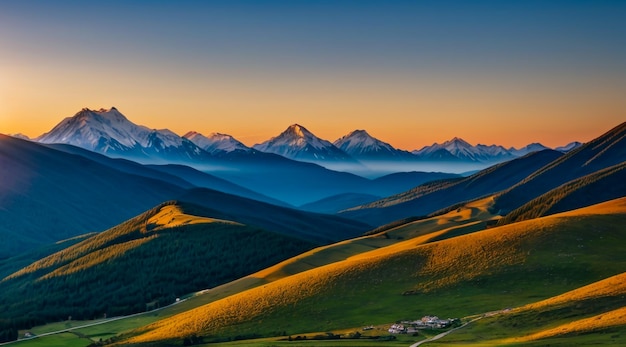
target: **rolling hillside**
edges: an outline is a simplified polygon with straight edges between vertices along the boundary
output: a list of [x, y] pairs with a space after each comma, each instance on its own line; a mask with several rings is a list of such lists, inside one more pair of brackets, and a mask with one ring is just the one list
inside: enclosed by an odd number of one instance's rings
[[532, 200], [520, 207], [512, 211], [497, 222], [501, 225], [534, 218], [587, 206], [621, 197], [626, 196], [626, 162], [596, 172], [571, 181], [556, 188]]
[[227, 194], [212, 190], [201, 188], [197, 188], [187, 191], [178, 197], [178, 200], [192, 203], [210, 209], [214, 217], [236, 221], [248, 225], [253, 225], [284, 234], [323, 244], [339, 241], [358, 236], [371, 229], [370, 225], [354, 220], [331, 215], [326, 215], [277, 206], [250, 199]]
[[279, 200], [275, 199], [269, 197], [228, 181], [205, 172], [200, 171], [190, 167], [182, 165], [168, 164], [170, 165], [148, 165], [148, 167], [157, 171], [178, 177], [191, 183], [196, 187], [208, 188], [214, 190], [229, 194], [240, 196], [245, 198], [252, 199], [279, 206], [289, 206], [289, 205]]
[[515, 185], [511, 187], [497, 197], [495, 207], [503, 215], [521, 206], [531, 200], [561, 185], [570, 181], [616, 165], [626, 161], [626, 122], [619, 125], [595, 139], [569, 152], [562, 157], [534, 173]]
[[229, 221], [212, 218], [212, 212], [195, 205], [171, 202], [162, 204], [128, 221], [38, 261], [3, 279], [0, 283], [0, 305], [3, 309], [3, 318], [13, 320], [24, 327], [37, 323], [62, 320], [70, 316], [74, 319], [91, 319], [95, 317], [112, 316], [150, 310], [173, 302], [180, 295], [215, 286], [241, 277], [312, 248], [313, 243]]
[[348, 193], [335, 195], [299, 206], [298, 208], [302, 210], [314, 212], [332, 214], [352, 207], [361, 205], [382, 199], [380, 198], [382, 197], [368, 194]]
[[527, 156], [496, 165], [465, 178], [461, 178], [430, 182], [405, 192], [368, 204], [342, 211], [339, 215], [368, 222], [375, 225], [381, 225], [397, 220], [413, 216], [427, 215], [431, 213], [457, 203], [474, 199], [491, 194], [510, 187], [537, 170], [563, 155], [560, 152], [549, 150], [528, 154]]
[[626, 265], [625, 247], [621, 241], [626, 235], [622, 226], [626, 219], [626, 197], [591, 207], [473, 233], [437, 242], [424, 244], [408, 240], [335, 263], [309, 270], [223, 299], [162, 321], [137, 332], [128, 342], [171, 341], [194, 335], [203, 336], [206, 341], [227, 339], [236, 336], [270, 336], [285, 333], [290, 334], [358, 327], [369, 324], [378, 324], [435, 313], [441, 316], [463, 316], [536, 302], [621, 273]]
[[365, 178], [354, 174], [329, 170], [319, 165], [291, 160], [274, 154], [255, 151], [244, 155], [233, 153], [227, 158], [223, 158], [213, 164], [219, 166], [203, 165], [194, 166], [198, 169], [269, 197], [283, 201], [294, 206], [298, 206], [336, 195], [350, 193], [386, 196], [399, 193], [428, 181], [459, 176], [452, 174], [433, 172], [412, 172], [374, 179]]
[[[0, 259], [7, 258], [35, 248], [85, 233], [104, 230], [135, 216], [164, 201], [186, 198], [219, 211], [215, 212], [235, 220], [273, 230], [305, 239], [326, 243], [356, 236], [370, 229], [369, 225], [355, 221], [289, 209], [204, 188], [192, 189], [197, 184], [222, 184], [217, 188], [228, 189], [260, 199], [274, 200], [187, 167], [147, 167], [125, 160], [109, 158], [73, 147], [62, 146], [63, 151], [32, 142], [0, 135], [0, 234], [3, 238], [0, 248]], [[67, 152], [74, 151], [78, 154], [71, 154]]]
[[503, 314], [486, 317], [468, 327], [441, 340], [440, 343], [452, 346], [492, 345], [535, 346], [621, 346], [626, 342], [626, 315], [624, 311], [624, 297], [626, 293], [626, 273], [622, 273], [553, 297], [509, 310]]
[[[624, 296], [626, 296], [626, 273], [622, 273], [560, 295], [535, 303], [520, 307], [513, 312], [513, 318], [517, 320], [526, 316], [533, 315], [552, 316], [555, 327], [542, 330], [538, 329], [532, 333], [512, 339], [514, 341], [528, 341], [544, 339], [559, 336], [587, 334], [621, 326], [622, 329], [626, 328], [626, 308], [624, 304]], [[567, 312], [569, 317], [575, 314], [576, 319], [562, 320], [563, 312]]]
[[169, 165], [143, 165], [133, 161], [120, 158], [113, 158], [75, 146], [63, 144], [47, 144], [44, 146], [68, 153], [82, 156], [88, 159], [117, 170], [130, 174], [155, 179], [182, 187], [186, 189], [201, 187], [217, 190], [222, 192], [241, 196], [278, 205], [286, 205], [285, 203], [268, 197], [207, 173], [199, 171], [188, 166], [171, 164]]
[[30, 249], [88, 232], [104, 230], [122, 222], [164, 201], [169, 200], [182, 193], [184, 189], [176, 185], [159, 180], [120, 171], [78, 155], [73, 155], [46, 147], [37, 143], [0, 135], [0, 234], [3, 241], [0, 245], [0, 258], [8, 257]]

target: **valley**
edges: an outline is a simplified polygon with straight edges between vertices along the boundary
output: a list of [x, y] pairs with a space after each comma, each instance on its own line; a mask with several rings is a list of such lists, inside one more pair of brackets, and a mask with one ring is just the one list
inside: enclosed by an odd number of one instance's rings
[[[530, 146], [539, 149], [466, 175], [426, 172], [396, 173], [374, 179], [328, 169], [305, 157], [303, 162], [274, 153], [254, 152], [282, 141], [285, 150], [288, 136], [299, 136], [319, 149], [335, 145], [318, 139], [302, 126], [294, 126], [265, 147], [245, 148], [229, 136], [188, 133], [188, 137], [212, 150], [187, 156], [167, 150], [159, 163], [137, 162], [119, 152], [119, 145], [106, 145], [117, 154], [65, 144], [44, 144], [6, 136], [0, 138], [4, 175], [13, 179], [3, 181], [3, 233], [6, 237], [0, 285], [0, 337], [19, 346], [65, 346], [298, 345], [342, 346], [443, 344], [465, 346], [498, 345], [531, 346], [547, 343], [587, 345], [597, 340], [608, 345], [625, 342], [623, 273], [626, 266], [623, 226], [626, 220], [625, 122], [593, 140], [566, 152]], [[118, 110], [82, 111], [75, 117], [106, 117], [111, 111], [130, 133], [148, 137], [142, 147], [160, 136], [193, 149], [193, 141], [134, 127]], [[408, 161], [409, 152], [397, 152], [363, 132], [355, 132], [337, 144], [375, 143], [398, 162]], [[414, 319], [431, 315], [460, 318], [451, 326], [405, 331]], [[333, 161], [355, 164], [365, 156], [362, 151], [355, 158], [337, 157]], [[215, 157], [218, 147], [210, 138], [218, 139], [227, 150]], [[216, 163], [230, 166], [229, 170], [205, 170]], [[38, 206], [39, 219], [27, 218], [32, 207]], [[448, 147], [457, 149], [467, 143], [456, 138]], [[136, 148], [146, 158], [157, 154]], [[318, 153], [317, 160], [337, 152]]]

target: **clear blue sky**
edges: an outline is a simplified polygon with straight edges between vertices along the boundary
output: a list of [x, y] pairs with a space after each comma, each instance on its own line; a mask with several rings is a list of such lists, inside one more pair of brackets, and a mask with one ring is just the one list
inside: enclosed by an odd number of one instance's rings
[[354, 129], [365, 128], [375, 136], [406, 150], [460, 136], [473, 143], [495, 143], [518, 146], [537, 141], [553, 146], [574, 140], [587, 141], [626, 119], [626, 1], [99, 1], [0, 1], [0, 132], [39, 135], [81, 108], [116, 107], [133, 121], [155, 128], [169, 128], [181, 134], [189, 130], [229, 133], [251, 145], [276, 134], [294, 122], [331, 141]]

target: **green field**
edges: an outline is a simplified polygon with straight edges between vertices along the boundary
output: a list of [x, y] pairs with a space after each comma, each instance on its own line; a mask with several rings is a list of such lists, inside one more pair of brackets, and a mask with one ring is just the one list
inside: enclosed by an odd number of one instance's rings
[[11, 344], [11, 346], [22, 347], [84, 347], [94, 342], [86, 338], [82, 338], [77, 335], [73, 333], [68, 332], [34, 339], [16, 342]]

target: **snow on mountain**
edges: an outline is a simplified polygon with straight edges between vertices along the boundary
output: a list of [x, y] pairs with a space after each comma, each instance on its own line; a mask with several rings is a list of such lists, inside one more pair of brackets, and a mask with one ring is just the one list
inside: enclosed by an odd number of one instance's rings
[[254, 145], [253, 148], [259, 151], [278, 154], [291, 159], [317, 162], [330, 161], [343, 161], [354, 162], [355, 160], [349, 155], [328, 141], [320, 139], [305, 128], [297, 124], [293, 124], [279, 135], [259, 144]]
[[568, 145], [556, 147], [555, 150], [565, 153], [566, 153], [579, 147], [583, 145], [581, 142], [576, 141], [572, 142], [567, 144]]
[[[430, 146], [426, 146], [419, 150], [413, 152], [413, 154], [417, 156], [421, 159], [426, 159], [430, 160], [434, 159], [447, 160], [480, 161], [481, 154], [480, 150], [470, 144], [462, 139], [457, 137], [456, 137], [441, 144], [435, 143]], [[449, 153], [449, 156], [445, 153]]]
[[91, 110], [85, 107], [72, 117], [65, 118], [49, 132], [38, 137], [36, 141], [43, 143], [60, 143], [69, 144], [93, 151], [109, 155], [148, 159], [185, 160], [203, 158], [207, 154], [188, 140], [181, 137], [168, 129], [154, 130], [144, 126], [134, 124], [114, 107], [110, 109]]
[[515, 158], [515, 156], [502, 146], [493, 144], [489, 145], [478, 144], [476, 147], [483, 155], [486, 161], [495, 160], [497, 161], [502, 160], [506, 160]]
[[188, 139], [199, 147], [212, 154], [222, 152], [244, 151], [247, 152], [251, 149], [230, 135], [218, 133], [211, 133], [208, 137], [194, 131], [191, 131], [186, 134], [183, 137]]
[[9, 134], [9, 136], [20, 139], [25, 140], [31, 140], [28, 136], [21, 133], [18, 133], [14, 134]]
[[421, 160], [436, 161], [459, 161], [460, 159], [441, 146], [434, 147], [432, 146], [426, 146], [419, 150], [415, 150], [411, 152], [416, 158]]
[[101, 109], [96, 111], [84, 108], [72, 117], [68, 117], [63, 120], [49, 132], [42, 135], [36, 139], [40, 143], [61, 143], [70, 144], [90, 150], [106, 153], [121, 146], [126, 148], [147, 147], [148, 137], [151, 132], [149, 128], [135, 125], [129, 121], [114, 107], [109, 110]]
[[530, 153], [548, 148], [538, 143], [531, 144], [520, 149], [511, 148], [507, 149], [499, 145], [488, 145], [480, 144], [473, 146], [467, 142], [460, 138], [456, 137], [441, 144], [435, 143], [430, 146], [426, 146], [419, 150], [411, 152], [422, 160], [457, 161], [479, 162], [490, 163], [513, 159]]
[[482, 154], [479, 149], [471, 145], [463, 139], [455, 137], [451, 140], [447, 141], [442, 144], [442, 147], [455, 156], [461, 159], [466, 160], [475, 161], [479, 161]]
[[387, 143], [379, 140], [373, 137], [364, 130], [356, 130], [336, 140], [333, 144], [337, 147], [353, 157], [362, 160], [388, 159], [389, 160], [408, 159], [414, 157], [408, 152], [399, 150]]
[[511, 148], [508, 150], [515, 156], [520, 157], [525, 155], [529, 153], [535, 152], [547, 149], [549, 149], [549, 148], [539, 143], [532, 143], [519, 149]]

